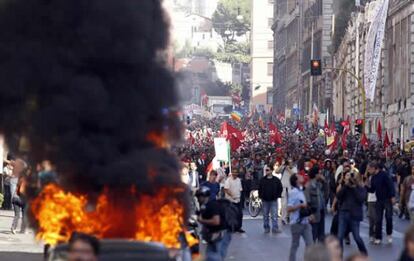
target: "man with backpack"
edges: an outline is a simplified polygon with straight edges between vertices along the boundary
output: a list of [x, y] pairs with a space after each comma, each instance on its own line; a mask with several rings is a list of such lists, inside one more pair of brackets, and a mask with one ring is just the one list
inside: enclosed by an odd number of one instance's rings
[[306, 186], [305, 193], [306, 198], [308, 204], [312, 211], [312, 214], [309, 218], [309, 222], [311, 223], [312, 229], [313, 240], [322, 243], [324, 242], [325, 234], [325, 200], [323, 190], [324, 185], [323, 183], [324, 181], [322, 175], [319, 174], [319, 168], [315, 166], [309, 171], [308, 178], [309, 176], [309, 181]]
[[[231, 228], [226, 220], [226, 216], [229, 216], [229, 213], [232, 209], [233, 205], [227, 200], [212, 200], [210, 197], [211, 193], [210, 188], [203, 186], [196, 192], [196, 196], [200, 205], [200, 210], [198, 214], [198, 222], [202, 224], [202, 232], [201, 234], [204, 241], [207, 242], [206, 254], [205, 261], [224, 261], [231, 238]], [[224, 207], [227, 202], [229, 205]], [[231, 223], [233, 220], [227, 220]], [[228, 208], [229, 211], [224, 208]], [[228, 218], [231, 219], [231, 216]]]

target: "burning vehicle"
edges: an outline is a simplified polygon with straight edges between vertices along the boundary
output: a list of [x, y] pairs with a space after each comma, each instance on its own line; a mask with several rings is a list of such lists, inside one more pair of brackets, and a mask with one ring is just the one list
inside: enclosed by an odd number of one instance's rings
[[178, 162], [168, 147], [181, 139], [181, 129], [178, 117], [178, 103], [174, 79], [164, 60], [169, 41], [168, 18], [162, 8], [162, 0], [4, 0], [0, 6], [0, 82], [0, 131], [5, 135], [7, 144], [12, 151], [18, 151], [22, 140], [28, 141], [23, 152], [33, 165], [44, 160], [52, 162], [57, 174], [57, 180], [41, 188], [29, 185], [27, 196], [30, 207], [31, 223], [36, 232], [36, 238], [59, 249], [59, 244], [65, 244], [72, 232], [78, 231], [91, 234], [105, 241], [118, 240], [144, 242], [157, 242], [169, 249], [182, 249], [182, 240], [195, 244], [186, 230], [188, 192], [180, 179]]

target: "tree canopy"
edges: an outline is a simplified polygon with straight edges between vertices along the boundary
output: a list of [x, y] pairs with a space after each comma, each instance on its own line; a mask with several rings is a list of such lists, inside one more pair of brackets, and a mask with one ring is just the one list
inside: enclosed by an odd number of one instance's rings
[[219, 61], [228, 63], [232, 64], [241, 63], [249, 63], [250, 61], [250, 44], [247, 42], [237, 42], [233, 43], [229, 43], [219, 49], [217, 53], [215, 55], [215, 59]]
[[251, 9], [249, 0], [220, 0], [218, 4], [217, 8], [213, 15], [212, 19], [213, 25], [214, 30], [220, 35], [225, 43], [234, 42], [236, 36], [239, 37], [245, 35], [250, 29]]

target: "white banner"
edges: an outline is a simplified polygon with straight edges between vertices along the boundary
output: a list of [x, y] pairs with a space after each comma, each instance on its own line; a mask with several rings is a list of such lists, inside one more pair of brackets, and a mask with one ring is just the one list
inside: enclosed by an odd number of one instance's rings
[[215, 157], [217, 159], [215, 160], [229, 162], [229, 152], [228, 143], [226, 139], [224, 138], [214, 138]]
[[377, 0], [376, 6], [373, 12], [372, 20], [367, 37], [367, 40], [365, 50], [364, 73], [364, 85], [366, 97], [372, 101], [374, 100], [379, 66], [381, 58], [381, 50], [384, 37], [386, 19], [387, 19], [389, 0]]

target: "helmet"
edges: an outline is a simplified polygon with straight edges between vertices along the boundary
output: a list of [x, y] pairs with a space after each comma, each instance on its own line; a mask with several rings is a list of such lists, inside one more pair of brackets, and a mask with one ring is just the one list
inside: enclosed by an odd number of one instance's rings
[[196, 197], [210, 197], [211, 193], [210, 188], [205, 186], [201, 186], [197, 191], [196, 193]]

